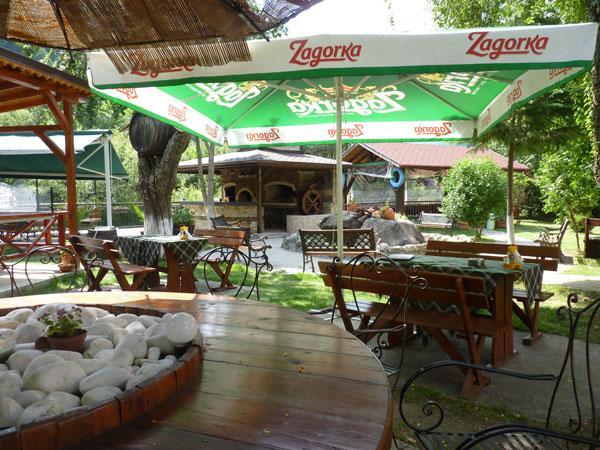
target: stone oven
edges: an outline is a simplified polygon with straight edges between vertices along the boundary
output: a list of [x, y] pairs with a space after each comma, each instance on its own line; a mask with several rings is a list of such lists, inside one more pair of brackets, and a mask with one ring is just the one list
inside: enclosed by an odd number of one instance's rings
[[[302, 217], [330, 213], [332, 209], [335, 160], [302, 153], [296, 149], [270, 149], [264, 148], [227, 153], [215, 156], [215, 172], [221, 179], [221, 192], [214, 193], [218, 200], [215, 205], [217, 214], [223, 214], [228, 221], [239, 220], [241, 226], [249, 226], [253, 231], [276, 230], [285, 230], [290, 217], [295, 218], [292, 223], [303, 223]], [[197, 227], [206, 227], [206, 211], [202, 202], [184, 202], [196, 212]], [[180, 162], [178, 173], [197, 173], [197, 160]], [[207, 162], [203, 160], [203, 165], [205, 172]]]

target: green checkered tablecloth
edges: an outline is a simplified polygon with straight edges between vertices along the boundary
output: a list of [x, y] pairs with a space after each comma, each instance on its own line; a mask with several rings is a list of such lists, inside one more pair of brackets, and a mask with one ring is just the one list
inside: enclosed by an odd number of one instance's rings
[[543, 270], [539, 264], [531, 263], [524, 263], [523, 268], [519, 270], [515, 270], [504, 268], [502, 261], [490, 260], [485, 260], [485, 267], [473, 267], [468, 265], [468, 259], [464, 258], [423, 255], [415, 255], [412, 259], [408, 260], [395, 259], [393, 254], [389, 257], [399, 265], [411, 269], [418, 269], [431, 272], [442, 272], [462, 274], [470, 276], [478, 276], [484, 278], [488, 291], [492, 294], [496, 285], [496, 281], [501, 277], [510, 274], [516, 277], [516, 280], [521, 280], [525, 285], [530, 301], [533, 301], [542, 279]]
[[177, 235], [171, 236], [163, 236], [143, 235], [145, 236], [117, 237], [117, 244], [121, 252], [131, 263], [140, 265], [157, 267], [159, 258], [163, 256], [163, 249], [168, 247], [181, 262], [188, 263], [195, 261], [207, 242], [207, 238], [197, 238], [193, 237], [187, 240], [180, 240]]

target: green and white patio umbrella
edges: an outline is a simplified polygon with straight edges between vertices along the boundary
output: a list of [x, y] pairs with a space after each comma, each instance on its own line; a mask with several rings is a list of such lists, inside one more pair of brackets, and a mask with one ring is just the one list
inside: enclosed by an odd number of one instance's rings
[[341, 158], [342, 142], [423, 141], [449, 141], [468, 140], [487, 131], [521, 105], [583, 73], [592, 66], [598, 24], [569, 25], [479, 29], [446, 31], [424, 34], [364, 35], [323, 35], [298, 38], [248, 42], [252, 60], [215, 67], [179, 67], [163, 72], [118, 72], [104, 53], [91, 53], [88, 57], [88, 76], [91, 88], [95, 93], [218, 144], [228, 143], [232, 148], [326, 143], [336, 143], [338, 167], [336, 198], [338, 221], [338, 249], [342, 247], [342, 195]]

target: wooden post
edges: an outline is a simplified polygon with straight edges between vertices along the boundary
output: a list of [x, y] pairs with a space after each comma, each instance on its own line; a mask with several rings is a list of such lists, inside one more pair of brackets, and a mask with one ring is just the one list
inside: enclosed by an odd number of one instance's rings
[[404, 214], [406, 214], [405, 202], [405, 193], [406, 179], [405, 181], [395, 192], [395, 211]]
[[263, 218], [262, 209], [262, 193], [263, 189], [262, 182], [262, 169], [260, 166], [258, 169], [258, 182], [257, 205], [257, 232], [262, 233], [263, 229], [262, 216]]
[[63, 101], [64, 114], [67, 121], [64, 132], [65, 136], [65, 165], [67, 196], [67, 204], [69, 231], [70, 235], [77, 234], [78, 230], [77, 209], [76, 179], [75, 168], [75, 158], [74, 141], [73, 128], [72, 105], [69, 101]]
[[57, 215], [58, 240], [60, 246], [65, 246], [66, 244], [65, 221], [65, 215], [61, 213]]

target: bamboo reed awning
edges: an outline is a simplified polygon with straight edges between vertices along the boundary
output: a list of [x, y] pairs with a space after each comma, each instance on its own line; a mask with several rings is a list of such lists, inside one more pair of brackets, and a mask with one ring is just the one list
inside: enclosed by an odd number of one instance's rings
[[129, 71], [160, 71], [176, 67], [199, 65], [208, 66], [221, 65], [234, 61], [249, 61], [250, 56], [245, 39], [250, 36], [265, 36], [265, 32], [282, 24], [321, 0], [265, 0], [263, 8], [259, 11], [249, 5], [246, 0], [14, 0], [0, 0], [0, 38], [49, 47], [77, 50], [104, 49], [117, 69], [122, 73]]

